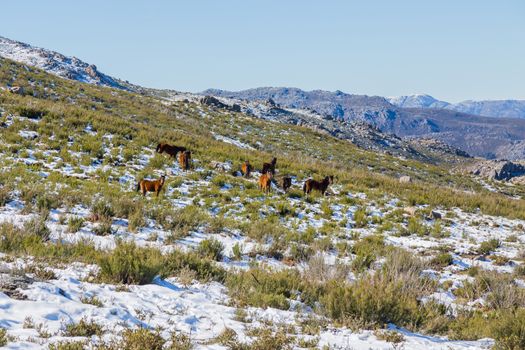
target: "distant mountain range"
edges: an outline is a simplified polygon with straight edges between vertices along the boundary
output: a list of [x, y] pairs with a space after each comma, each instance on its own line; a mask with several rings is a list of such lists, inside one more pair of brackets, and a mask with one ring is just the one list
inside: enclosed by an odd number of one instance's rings
[[392, 97], [386, 98], [389, 102], [399, 107], [408, 108], [440, 108], [453, 110], [465, 113], [490, 117], [511, 118], [525, 118], [525, 100], [491, 100], [475, 101], [469, 100], [456, 103], [451, 103], [435, 99], [434, 97], [424, 94], [416, 94], [414, 95]]
[[[319, 90], [307, 91], [296, 88], [266, 87], [235, 92], [213, 89], [207, 90], [200, 94], [229, 99], [230, 105], [239, 104], [244, 112], [260, 118], [272, 119], [283, 123], [298, 123], [356, 143], [366, 148], [381, 149], [398, 154], [413, 154], [418, 147], [418, 139], [431, 139], [452, 146], [452, 154], [462, 155], [461, 150], [473, 155], [490, 158], [525, 159], [525, 101], [508, 100], [502, 101], [469, 101], [453, 104], [438, 100], [428, 95], [417, 95], [388, 98], [372, 96], [349, 94], [339, 91], [332, 92]], [[99, 71], [96, 66], [74, 57], [68, 57], [56, 52], [36, 47], [0, 36], [0, 56], [42, 69], [63, 78], [151, 95], [168, 100], [186, 99], [199, 100], [199, 95], [178, 92], [173, 90], [157, 90], [134, 85], [126, 81], [109, 76]], [[426, 142], [436, 149], [449, 151], [440, 143]], [[269, 104], [270, 108], [260, 108], [263, 104]], [[371, 128], [364, 127], [364, 123], [369, 124]]]

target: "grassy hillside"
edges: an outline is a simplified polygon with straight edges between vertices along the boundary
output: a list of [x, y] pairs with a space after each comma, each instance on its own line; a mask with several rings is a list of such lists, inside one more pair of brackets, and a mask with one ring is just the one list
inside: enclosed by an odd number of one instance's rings
[[[156, 276], [175, 279], [182, 285], [218, 282], [227, 292], [229, 306], [236, 308], [235, 325], [247, 323], [249, 307], [261, 310], [269, 307], [297, 312], [297, 331], [275, 324], [263, 324], [251, 332], [226, 331], [213, 341], [228, 348], [245, 348], [257, 341], [261, 349], [317, 346], [328, 326], [358, 329], [381, 329], [390, 323], [418, 332], [460, 339], [496, 338], [498, 346], [518, 349], [525, 341], [517, 322], [524, 322], [525, 295], [514, 279], [522, 278], [522, 240], [525, 215], [525, 201], [489, 191], [469, 177], [452, 174], [448, 168], [366, 151], [345, 142], [309, 129], [259, 120], [242, 114], [215, 110], [194, 102], [179, 102], [68, 81], [0, 58], [0, 86], [23, 86], [23, 96], [0, 90], [0, 202], [2, 213], [0, 248], [8, 265], [17, 257], [23, 257], [27, 272], [49, 282], [59, 278], [49, 272], [52, 267], [65, 274], [63, 264], [81, 263], [93, 267], [91, 275], [82, 277], [82, 283], [115, 285], [119, 294], [135, 285], [150, 284]], [[287, 194], [275, 187], [268, 197], [257, 188], [256, 179], [231, 176], [247, 158], [258, 168], [272, 157], [277, 157], [277, 177], [292, 175], [295, 183]], [[185, 173], [169, 156], [153, 153], [159, 141], [188, 147], [192, 151], [193, 169]], [[327, 197], [316, 195], [306, 198], [300, 189], [304, 180], [312, 176], [319, 179], [330, 174], [337, 178]], [[123, 332], [121, 342], [159, 341], [183, 342], [173, 326], [168, 336], [150, 330]], [[157, 178], [164, 173], [168, 179], [160, 196], [141, 197], [134, 189], [141, 178]], [[453, 306], [434, 300], [432, 294], [449, 292], [455, 295]], [[398, 177], [407, 174], [415, 181], [401, 185]], [[488, 263], [477, 266], [474, 256], [488, 257]], [[220, 162], [228, 171], [217, 170], [213, 162]], [[392, 336], [388, 331], [379, 331], [377, 338]], [[102, 308], [110, 301], [91, 302]], [[66, 326], [60, 335], [73, 336]], [[81, 327], [75, 320], [69, 328]]]

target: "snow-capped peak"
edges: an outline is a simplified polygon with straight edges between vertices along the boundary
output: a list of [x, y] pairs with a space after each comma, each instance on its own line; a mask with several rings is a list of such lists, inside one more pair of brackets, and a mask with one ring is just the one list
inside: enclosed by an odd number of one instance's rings
[[391, 103], [395, 105], [400, 107], [411, 108], [444, 108], [450, 104], [447, 102], [438, 100], [431, 96], [427, 94], [412, 94], [414, 95], [409, 95], [393, 97], [387, 97], [386, 99]]

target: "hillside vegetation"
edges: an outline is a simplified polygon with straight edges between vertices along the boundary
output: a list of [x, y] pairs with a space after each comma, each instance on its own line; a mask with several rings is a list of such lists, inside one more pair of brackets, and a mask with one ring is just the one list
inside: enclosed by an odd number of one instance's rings
[[[2, 336], [7, 344], [37, 343], [59, 349], [80, 348], [89, 342], [100, 348], [163, 348], [182, 349], [212, 346], [231, 349], [344, 348], [349, 338], [361, 332], [379, 348], [406, 341], [407, 348], [439, 346], [442, 341], [450, 347], [485, 346], [483, 342], [454, 342], [492, 337], [498, 349], [524, 348], [525, 298], [523, 283], [525, 201], [511, 197], [523, 192], [519, 185], [502, 194], [490, 191], [472, 178], [451, 173], [447, 165], [434, 165], [363, 150], [349, 143], [300, 126], [284, 125], [206, 106], [193, 101], [177, 101], [64, 80], [0, 57], [0, 87], [22, 86], [22, 95], [0, 90], [0, 248], [4, 275], [19, 275], [34, 279], [24, 291], [8, 294], [11, 298], [3, 308], [13, 319]], [[277, 182], [285, 175], [292, 176], [293, 186], [286, 194], [276, 184], [268, 196], [257, 188], [257, 171], [250, 179], [234, 175], [247, 158], [258, 170], [275, 155], [277, 159]], [[184, 171], [169, 155], [154, 153], [159, 141], [186, 147], [192, 151], [192, 170]], [[328, 174], [336, 177], [326, 196], [302, 194], [302, 183], [309, 177], [321, 179]], [[140, 179], [156, 179], [166, 174], [166, 182], [158, 198], [151, 193], [143, 197], [135, 189]], [[32, 312], [22, 305], [32, 302], [37, 306], [61, 307], [58, 319]], [[422, 340], [412, 336], [409, 331], [450, 338]], [[414, 181], [401, 184], [399, 176], [409, 175]]]

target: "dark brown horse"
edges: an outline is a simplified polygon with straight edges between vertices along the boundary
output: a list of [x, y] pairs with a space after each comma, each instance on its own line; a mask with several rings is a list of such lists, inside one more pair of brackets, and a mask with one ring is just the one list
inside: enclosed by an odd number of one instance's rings
[[248, 160], [244, 162], [241, 167], [241, 171], [244, 177], [249, 178], [252, 170], [252, 167], [249, 161]]
[[179, 154], [179, 158], [178, 158], [181, 169], [185, 170], [189, 170], [190, 169], [191, 161], [191, 153], [189, 150], [185, 150]]
[[306, 180], [303, 186], [303, 191], [305, 194], [309, 194], [312, 190], [316, 190], [321, 192], [323, 196], [324, 195], [329, 185], [333, 183], [333, 176], [326, 176], [321, 182], [311, 179]]
[[160, 143], [157, 145], [156, 152], [159, 153], [166, 153], [175, 158], [177, 154], [177, 153], [186, 151], [186, 148], [181, 146], [177, 146], [171, 145], [164, 143]]
[[278, 159], [274, 157], [270, 163], [263, 163], [263, 165], [261, 173], [264, 174], [271, 171], [272, 175], [275, 175], [275, 169], [277, 160]]
[[163, 175], [157, 180], [144, 180], [144, 179], [138, 182], [136, 191], [141, 191], [144, 197], [145, 196], [147, 192], [156, 192], [157, 198], [165, 182], [165, 175]]
[[282, 179], [282, 187], [285, 192], [290, 188], [292, 184], [292, 180], [291, 177], [287, 176], [284, 176]]
[[272, 175], [272, 174], [270, 171], [266, 173], [261, 175], [259, 179], [259, 188], [265, 192], [265, 193], [269, 193], [271, 189]]

